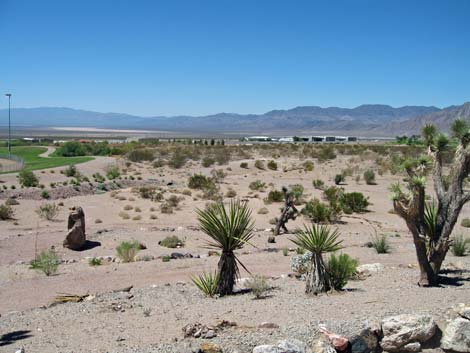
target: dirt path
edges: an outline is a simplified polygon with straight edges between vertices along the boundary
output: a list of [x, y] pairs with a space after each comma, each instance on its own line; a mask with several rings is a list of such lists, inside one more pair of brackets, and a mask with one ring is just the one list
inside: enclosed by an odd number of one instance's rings
[[45, 158], [49, 158], [52, 153], [55, 152], [56, 148], [51, 146], [47, 146], [47, 151], [43, 152], [44, 153], [39, 154], [39, 157]]

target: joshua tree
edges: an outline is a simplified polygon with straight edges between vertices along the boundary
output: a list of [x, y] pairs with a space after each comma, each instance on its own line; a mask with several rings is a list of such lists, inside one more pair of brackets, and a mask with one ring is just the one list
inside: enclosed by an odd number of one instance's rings
[[290, 219], [295, 220], [299, 213], [295, 205], [295, 201], [294, 194], [285, 187], [282, 188], [284, 196], [285, 201], [280, 218], [277, 221], [276, 226], [274, 231], [274, 235], [279, 235], [282, 228], [285, 233], [288, 233], [288, 228], [287, 230], [286, 224]]
[[[416, 159], [405, 161], [404, 168], [407, 174], [406, 185], [409, 192], [403, 192], [399, 184], [392, 185], [392, 196], [394, 208], [398, 215], [403, 218], [412, 234], [420, 270], [420, 278], [418, 282], [420, 286], [433, 286], [438, 284], [440, 269], [451, 244], [450, 236], [462, 208], [470, 199], [470, 192], [464, 190], [463, 186], [470, 170], [470, 123], [460, 119], [456, 119], [451, 128], [452, 136], [457, 142], [452, 162], [449, 166], [449, 174], [443, 175], [443, 152], [450, 152], [448, 137], [438, 132], [434, 125], [425, 125], [422, 135], [427, 146], [427, 155]], [[431, 170], [437, 202], [426, 203], [426, 173]]]
[[322, 254], [339, 250], [341, 247], [340, 245], [342, 241], [338, 240], [339, 234], [338, 230], [333, 231], [328, 227], [324, 225], [317, 225], [313, 224], [309, 229], [306, 225], [304, 230], [296, 234], [296, 239], [291, 239], [296, 245], [305, 249], [312, 253], [312, 263], [306, 281], [306, 293], [316, 295], [320, 293], [326, 292], [332, 289], [332, 284], [326, 269]]
[[253, 232], [254, 224], [251, 217], [251, 211], [246, 204], [239, 201], [231, 201], [228, 210], [222, 202], [213, 205], [204, 210], [197, 209], [198, 219], [202, 231], [213, 239], [208, 244], [209, 248], [222, 250], [222, 254], [218, 263], [218, 274], [219, 278], [217, 292], [220, 295], [232, 294], [235, 281], [239, 276], [238, 263], [246, 270], [245, 266], [241, 263], [234, 253], [234, 251], [242, 248], [253, 236]]

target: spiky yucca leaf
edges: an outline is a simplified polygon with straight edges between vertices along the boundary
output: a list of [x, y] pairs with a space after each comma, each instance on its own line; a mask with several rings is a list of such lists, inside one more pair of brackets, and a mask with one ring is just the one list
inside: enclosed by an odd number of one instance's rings
[[427, 124], [423, 127], [422, 132], [422, 134], [425, 142], [428, 146], [432, 145], [434, 142], [434, 138], [437, 132], [436, 126], [432, 124]]
[[460, 118], [455, 120], [454, 121], [451, 126], [452, 135], [459, 140], [464, 143], [467, 143], [470, 137], [470, 127], [468, 122], [463, 119]]
[[436, 233], [437, 219], [437, 211], [438, 211], [436, 203], [434, 201], [425, 203], [424, 218], [426, 235], [430, 237], [430, 238], [434, 238]]
[[191, 280], [196, 286], [199, 289], [207, 296], [212, 297], [217, 293], [217, 289], [219, 280], [219, 276], [216, 270], [214, 273], [207, 273], [205, 272], [201, 275], [197, 275], [191, 276]]
[[291, 240], [294, 244], [307, 250], [313, 253], [320, 254], [330, 252], [334, 252], [340, 250], [342, 241], [338, 239], [340, 235], [338, 229], [332, 230], [326, 225], [316, 225], [314, 224], [310, 227], [305, 226], [304, 230], [301, 231], [296, 234], [296, 238]]

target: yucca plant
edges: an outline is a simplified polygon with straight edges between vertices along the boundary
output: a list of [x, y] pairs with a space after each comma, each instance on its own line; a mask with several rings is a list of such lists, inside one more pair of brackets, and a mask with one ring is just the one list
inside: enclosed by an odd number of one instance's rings
[[314, 224], [310, 227], [305, 226], [305, 229], [295, 234], [296, 238], [291, 240], [296, 245], [312, 252], [312, 260], [311, 267], [306, 280], [306, 293], [316, 295], [320, 293], [327, 292], [333, 288], [330, 277], [327, 272], [322, 254], [340, 250], [342, 241], [338, 239], [340, 234], [337, 229], [333, 230], [324, 225], [316, 225]]
[[238, 264], [246, 269], [235, 255], [233, 251], [240, 249], [249, 242], [253, 235], [254, 224], [251, 215], [251, 211], [246, 204], [238, 200], [232, 200], [227, 210], [221, 201], [204, 210], [196, 209], [201, 230], [213, 240], [208, 242], [208, 248], [223, 250], [218, 265], [218, 273], [219, 279], [217, 289], [217, 293], [220, 295], [232, 294], [234, 285], [236, 280], [239, 276], [239, 271]]
[[469, 243], [469, 239], [465, 239], [462, 235], [457, 235], [453, 237], [452, 242], [452, 252], [454, 256], [465, 256], [467, 249], [467, 243]]
[[376, 251], [379, 254], [385, 254], [390, 253], [391, 249], [387, 236], [384, 234], [380, 235], [382, 236], [377, 236], [372, 239], [372, 246]]
[[191, 279], [198, 289], [200, 289], [205, 295], [209, 297], [213, 297], [217, 293], [217, 289], [219, 280], [219, 276], [216, 270], [214, 273], [208, 273], [204, 272], [202, 275], [192, 276]]

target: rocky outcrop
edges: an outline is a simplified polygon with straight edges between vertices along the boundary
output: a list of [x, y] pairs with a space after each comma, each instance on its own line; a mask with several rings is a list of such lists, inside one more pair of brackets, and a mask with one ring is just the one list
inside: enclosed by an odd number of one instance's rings
[[81, 250], [84, 246], [86, 242], [85, 225], [85, 216], [82, 207], [75, 207], [71, 209], [68, 220], [68, 232], [64, 241], [63, 246], [72, 250]]
[[461, 304], [453, 308], [452, 318], [445, 328], [441, 341], [441, 346], [443, 349], [450, 350], [457, 352], [470, 352], [470, 305]]

